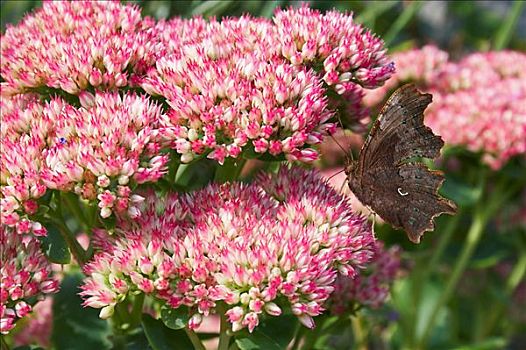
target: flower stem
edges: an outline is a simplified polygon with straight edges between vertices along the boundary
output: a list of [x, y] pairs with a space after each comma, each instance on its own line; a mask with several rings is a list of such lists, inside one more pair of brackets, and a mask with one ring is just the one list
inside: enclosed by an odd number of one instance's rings
[[494, 43], [493, 48], [496, 50], [501, 50], [505, 48], [508, 44], [514, 32], [514, 28], [515, 28], [517, 24], [524, 7], [526, 3], [523, 1], [519, 1], [515, 0], [513, 4], [509, 11], [507, 18], [503, 21], [501, 26], [497, 32]]
[[10, 350], [10, 349], [6, 341], [5, 342], [5, 337], [4, 335], [0, 335], [1, 342], [1, 346], [0, 349], [3, 350]]
[[295, 331], [295, 333], [292, 344], [290, 348], [290, 350], [297, 350], [299, 347], [304, 333], [305, 327], [303, 327], [302, 328], [301, 323], [298, 322], [297, 327]]
[[67, 226], [65, 223], [58, 219], [50, 218], [50, 221], [55, 224], [58, 228], [61, 235], [64, 239], [71, 253], [81, 268], [82, 268], [87, 261], [86, 252], [81, 246], [76, 239], [75, 236]]
[[234, 181], [238, 179], [246, 160], [241, 158], [238, 159], [226, 158], [223, 165], [217, 167], [215, 172], [214, 181], [217, 182], [222, 183], [230, 181]]
[[138, 326], [140, 324], [141, 320], [142, 312], [144, 301], [145, 296], [144, 293], [140, 293], [134, 297], [133, 305], [130, 317], [130, 319], [132, 327]]
[[367, 350], [366, 341], [367, 339], [366, 332], [363, 327], [360, 319], [358, 315], [356, 315], [351, 317], [351, 323], [353, 332], [355, 336], [356, 342], [356, 349], [361, 350]]
[[[506, 296], [511, 296], [516, 288], [523, 279], [526, 274], [526, 251], [523, 250], [517, 262], [509, 276], [506, 282], [505, 288], [505, 292]], [[476, 335], [476, 339], [480, 340], [484, 339], [487, 335], [493, 328], [500, 316], [503, 311], [505, 304], [503, 303], [498, 303], [496, 307], [492, 311], [486, 319], [480, 331]]]
[[460, 257], [456, 263], [446, 286], [439, 299], [433, 309], [424, 329], [423, 335], [420, 341], [421, 346], [425, 344], [430, 334], [439, 312], [440, 312], [449, 299], [465, 269], [479, 241], [484, 229], [486, 223], [488, 219], [483, 210], [478, 210], [475, 214], [472, 224], [468, 232], [467, 238], [463, 247]]
[[479, 242], [485, 227], [489, 220], [499, 207], [515, 190], [515, 186], [509, 186], [509, 184], [502, 182], [494, 188], [493, 195], [486, 201], [481, 200], [479, 205], [475, 209], [471, 226], [469, 230], [460, 255], [456, 262], [445, 288], [433, 308], [429, 318], [425, 323], [424, 329], [417, 348], [420, 349], [425, 348], [428, 339], [430, 335], [439, 313], [449, 300], [465, 270]]
[[421, 1], [414, 1], [409, 4], [402, 12], [391, 26], [388, 31], [383, 38], [385, 45], [388, 46], [395, 39], [398, 34], [410, 21], [418, 12], [425, 2]]
[[218, 308], [218, 311], [220, 315], [220, 332], [218, 350], [228, 350], [229, 348], [230, 339], [230, 335], [228, 335], [229, 328], [230, 328], [226, 317], [225, 310], [222, 308]]
[[206, 349], [201, 341], [195, 332], [187, 327], [184, 328], [184, 329], [188, 337], [192, 343], [194, 347], [195, 350], [206, 350]]

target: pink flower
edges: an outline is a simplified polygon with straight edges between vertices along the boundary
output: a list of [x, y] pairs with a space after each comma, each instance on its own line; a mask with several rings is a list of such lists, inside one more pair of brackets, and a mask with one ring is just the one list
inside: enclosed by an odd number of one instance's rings
[[58, 292], [58, 280], [53, 277], [50, 265], [42, 253], [38, 240], [32, 237], [23, 238], [3, 223], [0, 227], [0, 256], [1, 260], [0, 269], [0, 333], [7, 334], [14, 326], [18, 319], [26, 317], [32, 310], [32, 303], [46, 294]]
[[366, 270], [362, 271], [355, 277], [344, 276], [340, 275], [336, 280], [334, 292], [328, 300], [327, 305], [332, 314], [342, 314], [346, 312], [353, 312], [356, 305], [365, 305], [374, 308], [378, 308], [384, 303], [388, 296], [390, 287], [396, 277], [398, 276], [400, 268], [400, 248], [395, 246], [386, 250], [381, 242], [376, 242], [375, 249], [375, 254], [372, 261], [369, 265]]
[[34, 221], [29, 217], [38, 211], [38, 205], [36, 200], [44, 195], [46, 191], [46, 187], [41, 178], [42, 165], [42, 151], [45, 147], [47, 134], [51, 125], [49, 120], [41, 117], [44, 106], [38, 101], [34, 95], [22, 95], [12, 98], [0, 97], [0, 147], [2, 151], [0, 155], [0, 190], [1, 194], [0, 205], [0, 217], [3, 224], [13, 227], [20, 233], [33, 233], [37, 235], [45, 235], [47, 230], [39, 223]]
[[426, 111], [426, 123], [451, 146], [462, 146], [473, 152], [482, 154], [482, 161], [495, 170], [501, 168], [512, 157], [526, 154], [526, 82], [526, 57], [523, 53], [510, 51], [475, 53], [467, 56], [457, 62], [449, 61], [446, 53], [430, 45], [423, 48], [397, 54], [393, 57], [397, 66], [397, 73], [394, 78], [388, 82], [385, 88], [372, 93], [365, 99], [370, 104], [378, 103], [385, 97], [388, 90], [403, 82], [414, 81], [420, 85], [422, 90], [433, 93], [433, 102]]
[[56, 2], [44, 2], [42, 8], [26, 16], [19, 25], [8, 27], [1, 41], [1, 58], [0, 72], [10, 93], [19, 93], [41, 87], [47, 87], [62, 90], [69, 94], [77, 95], [91, 87], [98, 89], [119, 88], [133, 83], [135, 75], [139, 75], [154, 63], [157, 41], [153, 40], [157, 34], [153, 27], [154, 23], [150, 18], [142, 19], [139, 8], [112, 1], [94, 1]]
[[[119, 215], [138, 216], [137, 203], [130, 199], [130, 186], [147, 182], [155, 182], [165, 173], [168, 156], [161, 154], [156, 140], [158, 132], [155, 125], [161, 117], [161, 107], [142, 96], [127, 94], [123, 96], [113, 93], [96, 93], [87, 106], [77, 108], [56, 97], [46, 104], [38, 103], [32, 95], [21, 95], [17, 97], [6, 97], [2, 99], [2, 133], [1, 144], [3, 151], [0, 159], [2, 167], [0, 182], [2, 194], [2, 220], [12, 227], [26, 218], [26, 214], [34, 214], [37, 208], [35, 200], [44, 195], [47, 189], [73, 191], [84, 199], [99, 201], [101, 216], [108, 217], [114, 212]], [[20, 232], [28, 231], [27, 225], [21, 225]], [[36, 234], [41, 231], [33, 225], [32, 230]]]
[[[322, 181], [317, 173], [300, 169], [281, 170], [278, 175], [261, 175], [257, 183], [248, 185], [238, 183], [219, 185], [214, 184], [196, 192], [180, 196], [172, 194], [162, 201], [153, 195], [146, 196], [144, 212], [137, 227], [122, 227], [123, 233], [112, 246], [97, 254], [85, 270], [88, 277], [81, 293], [85, 299], [85, 305], [99, 308], [112, 307], [129, 292], [140, 291], [153, 295], [175, 308], [184, 305], [190, 307], [194, 314], [207, 315], [215, 312], [216, 303], [223, 300], [228, 306], [227, 315], [235, 330], [246, 327], [251, 331], [256, 327], [262, 314], [279, 316], [283, 307], [294, 306], [298, 317], [304, 319], [321, 314], [324, 310], [323, 305], [331, 293], [338, 271], [353, 275], [366, 266], [371, 257], [374, 238], [365, 218], [356, 215], [343, 198]], [[110, 276], [118, 276], [128, 287], [118, 290], [111, 282]], [[154, 288], [143, 288], [150, 283]]]

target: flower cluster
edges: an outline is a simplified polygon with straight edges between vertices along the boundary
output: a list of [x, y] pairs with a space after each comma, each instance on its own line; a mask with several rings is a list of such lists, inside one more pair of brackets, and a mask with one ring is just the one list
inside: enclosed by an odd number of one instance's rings
[[52, 275], [51, 267], [42, 253], [37, 239], [33, 237], [24, 237], [17, 234], [10, 228], [2, 224], [0, 228], [0, 257], [1, 261], [0, 268], [0, 332], [5, 335], [14, 327], [16, 321], [28, 315], [32, 310], [32, 304], [39, 298], [46, 294], [54, 293], [58, 290], [59, 282]]
[[448, 53], [432, 45], [427, 45], [420, 48], [396, 53], [392, 55], [396, 68], [396, 73], [389, 79], [385, 83], [382, 87], [374, 90], [368, 91], [364, 98], [364, 103], [369, 106], [375, 105], [381, 103], [387, 97], [389, 92], [401, 85], [408, 82], [416, 83], [420, 86], [424, 87], [432, 85], [437, 75], [440, 71], [448, 62], [449, 57]]
[[[268, 153], [275, 156], [283, 153], [289, 160], [312, 161], [318, 158], [318, 152], [308, 146], [321, 142], [322, 136], [335, 130], [335, 124], [328, 122], [334, 109], [349, 108], [356, 119], [362, 118], [364, 113], [361, 108], [362, 90], [380, 86], [394, 71], [393, 65], [389, 63], [381, 40], [353, 22], [351, 15], [334, 12], [323, 14], [304, 6], [300, 8], [278, 11], [272, 21], [247, 17], [207, 22], [198, 18], [187, 20], [175, 19], [168, 22], [160, 22], [156, 27], [165, 52], [143, 80], [141, 85], [149, 94], [165, 97], [170, 108], [161, 123], [165, 129], [164, 139], [180, 154], [183, 162], [191, 161], [198, 155], [209, 152], [208, 157], [223, 162], [226, 156], [236, 158], [245, 149], [249, 148], [257, 154]], [[334, 89], [339, 96], [329, 110], [327, 96], [330, 89]]]
[[5, 92], [18, 93], [41, 88], [59, 89], [71, 94], [77, 95], [82, 91], [92, 87], [99, 89], [112, 89], [132, 85], [135, 76], [140, 74], [153, 64], [157, 50], [153, 20], [141, 18], [139, 8], [112, 1], [50, 1], [44, 3], [42, 8], [31, 15], [26, 16], [23, 21], [16, 26], [8, 27], [1, 39], [1, 59], [0, 72], [5, 81]]
[[182, 196], [171, 194], [164, 201], [154, 196], [146, 196], [145, 212], [138, 220], [138, 225], [121, 228], [120, 236], [111, 247], [106, 246], [85, 269], [88, 278], [83, 286], [84, 305], [102, 309], [100, 315], [104, 318], [111, 315], [116, 304], [124, 299], [128, 293], [143, 292], [164, 300], [171, 308], [188, 307], [192, 316], [189, 322], [190, 328], [198, 327], [203, 317], [215, 311], [219, 301], [227, 306], [226, 314], [234, 331], [247, 327], [251, 332], [264, 314], [279, 316], [284, 308], [289, 306], [302, 323], [309, 327], [315, 326], [312, 317], [320, 314], [324, 309], [323, 305], [334, 289], [333, 285], [338, 273], [353, 276], [368, 263], [373, 254], [374, 238], [366, 219], [353, 213], [345, 199], [329, 187], [315, 172], [298, 169], [280, 171], [277, 175], [263, 175], [258, 182], [250, 185], [238, 183], [219, 185], [213, 184], [199, 191]]
[[446, 65], [437, 78], [432, 87], [434, 102], [430, 107], [427, 118], [428, 125], [442, 135], [445, 141], [452, 145], [463, 145], [470, 151], [483, 153], [483, 161], [495, 169], [499, 169], [513, 156], [526, 154], [526, 54], [517, 52], [501, 52], [477, 53], [468, 56], [459, 62]]
[[14, 335], [14, 342], [16, 346], [23, 346], [29, 344], [36, 344], [44, 348], [50, 348], [53, 318], [53, 312], [52, 308], [53, 304], [53, 298], [49, 297], [37, 303], [34, 307], [32, 313], [28, 318], [22, 329]]
[[349, 276], [338, 276], [334, 286], [334, 291], [327, 303], [332, 314], [342, 314], [346, 312], [351, 312], [359, 305], [366, 305], [370, 307], [377, 308], [381, 306], [385, 301], [388, 295], [390, 286], [398, 274], [400, 267], [400, 249], [396, 245], [386, 250], [381, 242], [377, 242], [375, 246], [375, 254], [370, 264], [365, 271], [361, 272], [354, 278], [349, 278]]
[[405, 81], [415, 81], [425, 91], [433, 94], [433, 102], [426, 112], [426, 123], [450, 145], [462, 146], [473, 152], [481, 152], [483, 161], [494, 169], [500, 169], [512, 156], [526, 154], [526, 59], [525, 53], [509, 51], [475, 53], [467, 56], [458, 62], [448, 61], [446, 53], [434, 47], [424, 48], [394, 55], [394, 59], [397, 65], [397, 73], [392, 81], [386, 87], [366, 98], [367, 102], [373, 104], [383, 99], [389, 89]]
[[49, 118], [55, 122], [54, 138], [49, 147], [42, 152], [45, 164], [41, 177], [49, 189], [72, 190], [84, 199], [98, 201], [102, 217], [108, 217], [115, 211], [120, 214], [127, 213], [133, 218], [140, 215], [136, 205], [143, 198], [131, 194], [131, 185], [156, 181], [165, 173], [168, 156], [159, 153], [160, 145], [155, 141], [157, 133], [154, 124], [161, 116], [161, 108], [144, 96], [128, 94], [123, 97], [115, 93], [98, 93], [94, 96], [85, 92], [82, 108], [75, 108], [58, 99], [51, 102], [46, 110], [51, 114]]
[[223, 164], [226, 157], [237, 158], [246, 147], [251, 146], [256, 154], [268, 152], [272, 155], [286, 154], [289, 160], [312, 161], [318, 157], [317, 151], [303, 146], [321, 142], [323, 135], [335, 129], [336, 125], [327, 122], [331, 116], [323, 89], [316, 75], [311, 71], [278, 62], [274, 64], [251, 62], [246, 56], [244, 64], [240, 60], [222, 59], [211, 59], [201, 55], [194, 57], [182, 54], [179, 58], [171, 57], [157, 61], [157, 70], [144, 80], [142, 87], [151, 95], [162, 95], [171, 107], [159, 122], [163, 130], [161, 138], [181, 155], [181, 161], [185, 163], [206, 152], [210, 152], [207, 156]]
[[122, 97], [115, 93], [97, 93], [93, 95], [83, 91], [81, 100], [83, 107], [77, 108], [58, 98], [42, 104], [32, 95], [20, 95], [2, 98], [1, 113], [2, 126], [0, 143], [2, 147], [1, 163], [2, 223], [16, 227], [21, 234], [31, 231], [39, 236], [45, 234], [45, 228], [27, 218], [38, 211], [37, 199], [43, 196], [48, 188], [66, 191], [73, 191], [84, 199], [98, 201], [102, 217], [108, 217], [114, 211], [120, 214], [128, 213], [132, 218], [140, 214], [136, 205], [142, 198], [131, 194], [132, 185], [155, 181], [164, 174], [168, 157], [159, 152], [160, 145], [155, 141], [157, 134], [154, 124], [161, 116], [160, 107], [145, 97], [129, 94]]

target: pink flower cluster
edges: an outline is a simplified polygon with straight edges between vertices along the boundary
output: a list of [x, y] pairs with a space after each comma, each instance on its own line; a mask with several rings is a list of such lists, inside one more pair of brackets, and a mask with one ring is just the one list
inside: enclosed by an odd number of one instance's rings
[[394, 55], [397, 66], [397, 73], [394, 78], [381, 92], [375, 92], [367, 99], [369, 103], [378, 103], [386, 94], [388, 89], [406, 80], [415, 81], [420, 84], [423, 90], [433, 94], [433, 101], [426, 113], [426, 123], [450, 145], [462, 146], [473, 152], [480, 152], [484, 162], [494, 169], [499, 169], [513, 156], [526, 154], [526, 57], [524, 53], [509, 51], [478, 53], [468, 55], [458, 62], [448, 61], [446, 53], [434, 47], [424, 48]]
[[197, 328], [205, 315], [215, 312], [219, 302], [227, 306], [226, 313], [234, 331], [247, 327], [252, 332], [264, 314], [278, 316], [288, 306], [304, 325], [313, 328], [313, 317], [325, 310], [323, 305], [333, 291], [337, 273], [353, 276], [368, 263], [373, 254], [374, 237], [365, 218], [354, 213], [344, 198], [328, 186], [316, 172], [299, 169], [281, 170], [277, 175], [262, 175], [256, 183], [249, 185], [238, 183], [220, 185], [214, 184], [196, 192], [182, 196], [171, 194], [164, 200], [154, 196], [146, 196], [145, 212], [138, 220], [138, 224], [121, 227], [119, 238], [111, 245], [106, 242], [104, 248], [84, 270], [88, 277], [82, 288], [86, 306], [102, 308], [100, 316], [106, 318], [112, 315], [115, 305], [131, 293], [141, 292], [164, 300], [172, 309], [187, 305], [192, 315], [188, 327]]
[[390, 287], [393, 282], [398, 275], [400, 267], [400, 249], [396, 245], [386, 250], [381, 242], [377, 241], [375, 247], [375, 253], [373, 259], [365, 271], [361, 271], [356, 277], [352, 278], [343, 275], [339, 275], [334, 286], [334, 291], [327, 303], [331, 313], [339, 315], [348, 312], [353, 312], [358, 305], [365, 305], [374, 308], [380, 307], [385, 301], [388, 296]]
[[[266, 153], [293, 161], [310, 162], [318, 159], [318, 151], [311, 146], [320, 143], [325, 135], [335, 131], [337, 125], [330, 120], [335, 112], [328, 100], [329, 91], [333, 88], [345, 103], [361, 103], [362, 89], [381, 85], [392, 73], [381, 40], [353, 22], [352, 16], [334, 11], [324, 14], [306, 7], [278, 11], [272, 21], [247, 16], [220, 21], [197, 18], [155, 22], [141, 16], [137, 7], [107, 1], [79, 1], [75, 2], [45, 2], [42, 8], [29, 15], [17, 26], [9, 27], [2, 37], [0, 72], [2, 76], [2, 149], [1, 162], [2, 220], [8, 225], [17, 226], [19, 231], [45, 235], [45, 228], [30, 219], [38, 210], [38, 201], [49, 189], [75, 192], [84, 199], [97, 201], [103, 217], [125, 213], [133, 217], [138, 216], [137, 203], [142, 199], [130, 193], [134, 185], [158, 180], [166, 170], [169, 148], [174, 149], [183, 164], [201, 156], [207, 156], [223, 164], [226, 158], [253, 157]], [[145, 97], [117, 90], [126, 87], [135, 87], [159, 98], [163, 104], [157, 105]], [[65, 96], [63, 101], [54, 94]]]
[[16, 321], [28, 315], [32, 310], [32, 305], [36, 299], [41, 298], [46, 294], [54, 293], [58, 290], [59, 282], [52, 275], [51, 267], [42, 253], [37, 239], [33, 237], [24, 237], [17, 234], [10, 228], [2, 224], [0, 230], [0, 333], [7, 334], [15, 325]]
[[[278, 11], [272, 21], [247, 17], [207, 22], [198, 18], [187, 20], [176, 19], [159, 23], [157, 27], [165, 52], [143, 80], [141, 85], [149, 94], [165, 97], [170, 108], [161, 123], [165, 129], [164, 138], [180, 155], [184, 163], [209, 150], [208, 157], [223, 163], [225, 157], [237, 158], [244, 148], [250, 147], [256, 154], [269, 153], [273, 155], [285, 154], [288, 160], [312, 161], [318, 158], [318, 152], [310, 146], [321, 142], [323, 136], [334, 131], [336, 126], [328, 121], [340, 104], [353, 109], [352, 118], [363, 118], [363, 111], [358, 111], [361, 107], [362, 90], [380, 86], [394, 71], [393, 65], [389, 63], [381, 40], [353, 22], [352, 16], [334, 11], [323, 14], [304, 6], [300, 8]], [[331, 88], [341, 97], [333, 101], [329, 110], [327, 94]]]
[[2, 98], [1, 122], [1, 139], [2, 153], [0, 157], [1, 171], [2, 223], [16, 227], [21, 234], [32, 230], [35, 234], [45, 234], [45, 229], [27, 218], [37, 212], [38, 206], [36, 200], [44, 195], [47, 189], [73, 191], [84, 199], [98, 202], [102, 217], [108, 217], [113, 211], [134, 217], [140, 214], [136, 206], [143, 198], [131, 193], [132, 185], [155, 181], [164, 174], [168, 157], [159, 152], [160, 145], [155, 141], [157, 134], [154, 124], [161, 116], [161, 108], [146, 97], [129, 94], [122, 97], [115, 93], [97, 93], [93, 95], [84, 91], [81, 95], [82, 107], [77, 108], [56, 97], [44, 104], [31, 95], [22, 95]]
[[48, 297], [38, 303], [34, 306], [32, 314], [28, 318], [22, 329], [14, 335], [14, 341], [16, 346], [23, 346], [29, 344], [36, 344], [44, 348], [50, 348], [53, 319], [53, 312], [52, 308], [53, 304], [53, 298]]
[[[45, 194], [46, 188], [41, 178], [42, 165], [42, 152], [45, 142], [45, 134], [49, 123], [40, 117], [43, 111], [43, 106], [33, 95], [22, 95], [11, 98], [0, 98], [0, 147], [2, 151], [0, 155], [0, 217], [2, 224], [14, 227], [20, 233], [32, 233], [38, 236], [47, 235], [47, 230], [38, 222], [31, 220], [28, 215], [34, 215], [38, 210], [37, 200]], [[32, 132], [34, 126], [35, 132]]]
[[1, 58], [0, 73], [5, 80], [3, 92], [18, 93], [43, 88], [53, 88], [77, 95], [82, 91], [92, 87], [99, 89], [112, 89], [132, 85], [134, 77], [143, 72], [153, 64], [157, 52], [153, 19], [141, 18], [140, 9], [134, 6], [121, 4], [116, 1], [46, 1], [41, 9], [25, 17], [23, 21], [16, 26], [8, 27], [1, 39]]

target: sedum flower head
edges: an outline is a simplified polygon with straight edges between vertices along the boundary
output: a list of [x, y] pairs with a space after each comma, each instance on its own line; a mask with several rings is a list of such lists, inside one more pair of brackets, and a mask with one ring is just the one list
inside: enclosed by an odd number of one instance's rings
[[82, 107], [76, 108], [59, 97], [43, 104], [28, 94], [3, 98], [1, 143], [3, 151], [1, 158], [2, 219], [10, 226], [26, 223], [25, 214], [34, 214], [38, 207], [35, 200], [44, 195], [47, 189], [76, 192], [81, 198], [97, 202], [104, 218], [115, 212], [135, 217], [139, 214], [137, 205], [143, 198], [132, 194], [131, 189], [135, 184], [156, 181], [164, 174], [168, 156], [160, 154], [160, 147], [156, 141], [157, 131], [155, 124], [161, 115], [161, 108], [144, 96], [129, 94], [122, 96], [115, 93], [97, 93], [93, 95], [84, 91], [81, 95]]
[[154, 40], [153, 21], [141, 18], [140, 11], [137, 7], [113, 1], [45, 1], [42, 8], [25, 17], [21, 23], [15, 26], [8, 27], [1, 41], [1, 59], [0, 72], [7, 90], [12, 94], [43, 87], [54, 88], [76, 95], [90, 87], [98, 89], [110, 89], [123, 87], [133, 83], [134, 76], [142, 72], [154, 62], [156, 49]]
[[44, 107], [33, 95], [21, 95], [16, 97], [0, 98], [0, 144], [2, 151], [0, 155], [0, 218], [3, 224], [15, 228], [19, 233], [23, 234], [32, 232], [36, 235], [46, 235], [47, 231], [39, 222], [31, 220], [30, 216], [38, 211], [38, 205], [37, 200], [45, 194], [46, 188], [41, 176], [43, 167], [42, 152], [46, 144], [46, 135], [52, 124], [49, 119], [42, 118]]
[[358, 305], [364, 305], [375, 308], [380, 307], [385, 301], [389, 294], [390, 287], [395, 279], [399, 275], [400, 267], [400, 249], [396, 245], [386, 250], [381, 242], [377, 241], [375, 245], [373, 258], [366, 270], [362, 271], [354, 278], [347, 276], [339, 275], [334, 286], [334, 291], [327, 303], [329, 311], [333, 314], [342, 314], [346, 312], [354, 312]]
[[36, 344], [44, 348], [50, 348], [51, 344], [52, 329], [53, 323], [53, 298], [47, 297], [42, 301], [38, 302], [34, 307], [31, 314], [28, 318], [27, 323], [24, 323], [23, 328], [18, 332], [14, 334], [14, 342], [16, 346], [23, 346], [29, 344]]
[[526, 154], [526, 63], [526, 55], [520, 52], [506, 51], [469, 54], [458, 62], [449, 61], [446, 53], [433, 46], [427, 46], [423, 48], [393, 55], [397, 68], [397, 73], [381, 91], [374, 92], [365, 99], [370, 104], [378, 103], [386, 95], [388, 90], [403, 82], [416, 81], [422, 89], [433, 94], [433, 102], [426, 111], [426, 123], [451, 146], [461, 146], [473, 152], [482, 153], [482, 160], [494, 169], [499, 169], [513, 156]]
[[16, 322], [30, 313], [35, 300], [41, 298], [46, 294], [54, 293], [58, 290], [59, 282], [52, 275], [51, 267], [41, 251], [39, 241], [33, 237], [24, 237], [15, 233], [11, 228], [3, 224], [0, 227], [0, 329], [1, 334], [7, 334], [14, 327]]
[[[282, 171], [278, 174], [262, 176], [260, 182], [249, 185], [238, 183], [219, 185], [213, 184], [197, 192], [181, 196], [172, 194], [162, 201], [152, 195], [146, 197], [144, 214], [140, 217], [138, 225], [121, 228], [120, 236], [109, 250], [100, 252], [86, 268], [87, 280], [83, 287], [84, 305], [102, 309], [101, 317], [110, 317], [116, 304], [124, 299], [128, 293], [142, 292], [166, 301], [171, 308], [188, 307], [194, 321], [215, 311], [219, 302], [226, 304], [228, 318], [234, 331], [247, 327], [252, 332], [263, 315], [279, 316], [285, 308], [290, 309], [308, 327], [314, 327], [312, 317], [324, 312], [323, 305], [334, 289], [333, 285], [339, 272], [352, 276], [371, 259], [374, 238], [365, 218], [354, 214], [345, 199], [334, 191], [314, 172], [296, 169]], [[298, 174], [309, 182], [296, 182], [294, 195], [277, 198], [274, 189], [282, 182], [292, 183]], [[192, 326], [197, 327], [200, 322], [193, 322]]]

